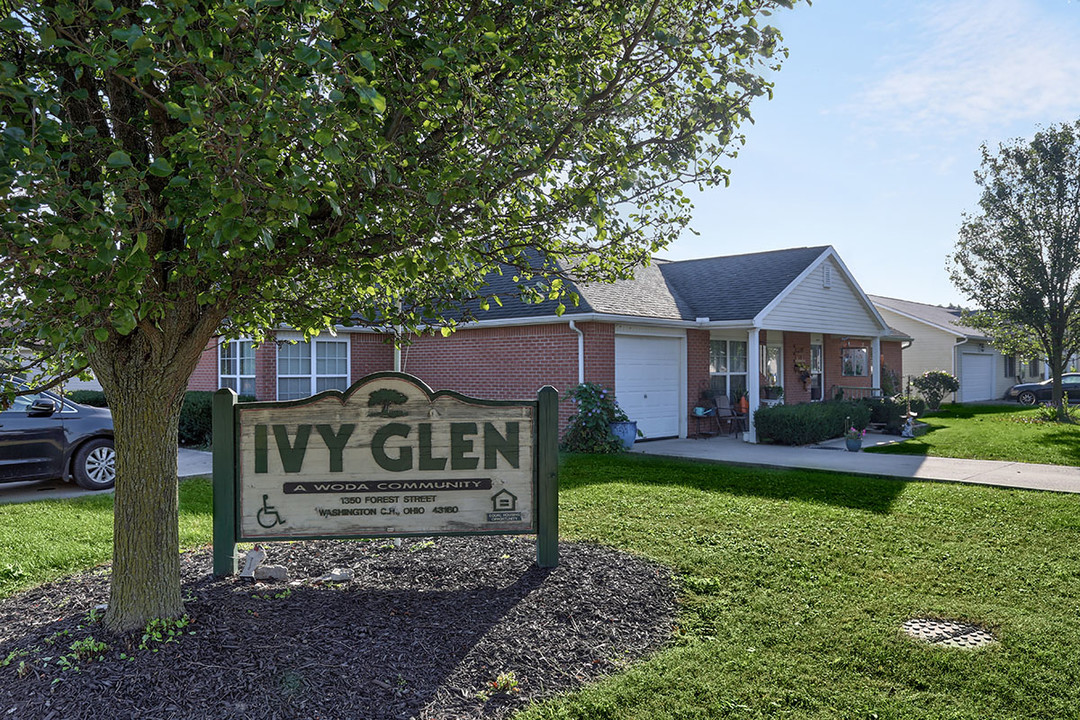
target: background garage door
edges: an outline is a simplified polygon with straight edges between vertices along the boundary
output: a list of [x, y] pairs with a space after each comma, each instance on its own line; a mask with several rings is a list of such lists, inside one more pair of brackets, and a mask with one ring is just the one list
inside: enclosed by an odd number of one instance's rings
[[638, 428], [648, 439], [679, 436], [681, 414], [680, 410], [681, 338], [615, 335], [615, 389], [617, 400], [631, 420], [636, 421]]
[[994, 355], [966, 353], [962, 354], [960, 401], [965, 402], [994, 399]]

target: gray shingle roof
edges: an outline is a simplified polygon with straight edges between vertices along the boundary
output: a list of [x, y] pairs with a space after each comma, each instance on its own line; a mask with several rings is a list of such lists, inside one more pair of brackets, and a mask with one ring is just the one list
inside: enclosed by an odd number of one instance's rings
[[961, 320], [961, 310], [957, 309], [874, 295], [868, 295], [871, 301], [880, 308], [894, 311], [940, 327], [954, 331], [959, 335], [974, 340], [984, 340], [988, 339], [982, 331], [963, 324]]
[[[569, 284], [581, 297], [577, 306], [567, 303], [565, 316], [595, 313], [635, 317], [690, 321], [706, 317], [713, 321], [739, 321], [752, 319], [810, 265], [830, 248], [819, 246], [681, 261], [653, 260], [650, 265], [639, 268], [632, 279], [611, 283]], [[513, 280], [514, 272], [508, 271], [502, 275], [492, 274], [487, 281], [487, 291], [499, 295], [502, 305], [492, 303], [489, 310], [483, 311], [471, 304], [470, 308], [478, 320], [524, 319], [554, 315], [558, 303], [550, 300], [531, 306], [518, 299]]]
[[693, 314], [689, 319], [707, 317], [712, 321], [747, 320], [752, 319], [784, 290], [810, 265], [829, 249], [826, 245], [675, 262], [661, 266], [664, 275], [675, 290], [692, 308]]

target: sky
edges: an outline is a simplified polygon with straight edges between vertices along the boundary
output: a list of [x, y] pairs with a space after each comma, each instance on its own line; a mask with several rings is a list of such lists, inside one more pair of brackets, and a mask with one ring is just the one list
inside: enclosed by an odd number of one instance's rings
[[1041, 127], [1080, 119], [1080, 0], [817, 0], [775, 13], [768, 21], [781, 30], [790, 53], [780, 72], [771, 74], [775, 99], [760, 98], [750, 107], [756, 123], [743, 127], [748, 142], [730, 162], [731, 185], [693, 194], [696, 208], [691, 228], [659, 255], [672, 260], [805, 246], [832, 245], [866, 293], [929, 303], [974, 306], [950, 282], [946, 262], [953, 251], [964, 213], [978, 212], [979, 189], [974, 179], [984, 143], [994, 150], [1003, 142], [1032, 137]]

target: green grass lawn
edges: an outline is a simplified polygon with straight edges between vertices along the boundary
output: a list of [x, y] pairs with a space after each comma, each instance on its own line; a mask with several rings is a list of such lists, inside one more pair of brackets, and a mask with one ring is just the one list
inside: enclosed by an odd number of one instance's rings
[[1040, 410], [1013, 405], [996, 406], [971, 406], [953, 405], [919, 419], [929, 425], [929, 431], [923, 436], [898, 444], [864, 450], [870, 452], [1011, 461], [1063, 465], [1080, 465], [1080, 424], [1074, 425], [1039, 421]]
[[[680, 614], [671, 645], [607, 681], [526, 709], [517, 720], [695, 720], [700, 718], [869, 719], [1058, 719], [1080, 717], [1080, 497], [942, 483], [922, 483], [811, 472], [762, 470], [640, 456], [563, 457], [560, 529], [563, 539], [604, 543], [655, 559], [674, 568], [680, 577]], [[1, 506], [0, 563], [3, 594], [108, 560], [111, 541], [111, 497]], [[916, 615], [975, 621], [995, 630], [1002, 642], [977, 651], [934, 648], [900, 636], [900, 623]], [[181, 484], [182, 544], [190, 546], [207, 543], [211, 534], [209, 482], [192, 479]]]
[[[916, 483], [809, 472], [758, 470], [637, 456], [613, 458], [573, 456], [563, 461], [560, 528], [563, 538], [607, 543], [669, 564], [684, 577], [681, 614], [673, 646], [601, 684], [526, 710], [518, 720], [564, 718], [664, 720], [700, 718], [941, 719], [1072, 718], [1080, 716], [1080, 499], [1073, 496], [937, 483]], [[975, 651], [935, 648], [901, 637], [900, 623], [916, 615], [977, 621], [1000, 633], [1001, 644]]]
[[[56, 500], [0, 505], [0, 598], [13, 593], [111, 560], [113, 524], [113, 494], [82, 497], [70, 500]], [[212, 536], [212, 486], [207, 479], [189, 479], [180, 484], [180, 541], [183, 548], [209, 544]]]

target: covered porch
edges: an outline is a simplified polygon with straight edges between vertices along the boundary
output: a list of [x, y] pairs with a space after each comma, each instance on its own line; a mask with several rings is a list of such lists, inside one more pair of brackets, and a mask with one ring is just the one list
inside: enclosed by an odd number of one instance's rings
[[713, 329], [708, 332], [708, 375], [699, 380], [699, 404], [712, 406], [716, 397], [727, 396], [733, 408], [743, 406], [747, 414], [743, 439], [751, 443], [756, 442], [754, 414], [758, 408], [769, 405], [814, 402], [840, 397], [849, 398], [881, 396], [884, 372], [902, 373], [899, 339], [886, 332], [876, 334], [796, 331], [756, 327]]

